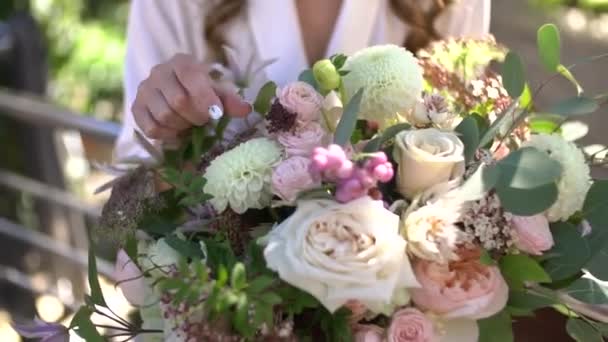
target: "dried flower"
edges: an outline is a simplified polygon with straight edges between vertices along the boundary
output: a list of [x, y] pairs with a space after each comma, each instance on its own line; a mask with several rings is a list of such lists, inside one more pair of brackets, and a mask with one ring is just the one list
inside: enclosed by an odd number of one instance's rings
[[465, 230], [471, 238], [471, 242], [475, 241], [480, 243], [483, 248], [489, 251], [505, 252], [514, 245], [514, 234], [511, 224], [512, 215], [504, 211], [498, 197], [495, 193], [489, 193], [483, 198], [470, 204], [469, 208], [462, 217], [462, 221]]

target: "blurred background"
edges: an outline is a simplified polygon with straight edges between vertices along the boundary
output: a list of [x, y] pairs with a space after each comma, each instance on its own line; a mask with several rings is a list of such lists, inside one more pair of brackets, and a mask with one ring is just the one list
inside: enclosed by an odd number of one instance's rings
[[[87, 234], [94, 225], [107, 194], [93, 196], [94, 189], [112, 177], [94, 169], [95, 163], [110, 163], [112, 142], [118, 131], [122, 108], [122, 64], [125, 48], [125, 28], [129, 7], [129, 0], [0, 0], [0, 154], [0, 342], [21, 341], [8, 323], [12, 320], [30, 319], [36, 315], [47, 321], [69, 322], [70, 316], [85, 291]], [[608, 52], [608, 0], [493, 0], [492, 31], [498, 40], [523, 56], [533, 85], [547, 78], [536, 58], [536, 29], [545, 22], [555, 22], [562, 30], [564, 65], [572, 64], [581, 58]], [[566, 133], [592, 153], [608, 145], [608, 114], [604, 108], [597, 113], [565, 128]], [[101, 243], [98, 264], [106, 297], [117, 313], [127, 315], [130, 308], [112, 284], [112, 260], [115, 252], [111, 246]], [[608, 90], [608, 61], [603, 61], [580, 67], [574, 73], [590, 95]], [[540, 104], [575, 93], [567, 81], [558, 80], [541, 95]], [[596, 177], [608, 178], [608, 170], [599, 168], [593, 171]]]

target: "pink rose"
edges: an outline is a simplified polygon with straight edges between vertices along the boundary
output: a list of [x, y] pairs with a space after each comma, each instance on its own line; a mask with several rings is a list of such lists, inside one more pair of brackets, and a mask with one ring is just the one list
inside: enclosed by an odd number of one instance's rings
[[291, 112], [296, 113], [298, 118], [298, 123], [305, 125], [310, 122], [319, 120], [324, 98], [310, 85], [304, 82], [293, 82], [282, 88], [277, 89], [276, 95], [281, 105]]
[[299, 156], [295, 156], [281, 162], [274, 170], [272, 174], [272, 185], [273, 193], [280, 197], [284, 200], [289, 202], [293, 202], [301, 191], [308, 190], [313, 188], [318, 185], [318, 182], [314, 180], [310, 172], [310, 167], [311, 161], [307, 158]]
[[359, 325], [355, 326], [353, 330], [354, 336], [354, 342], [382, 342], [383, 340], [384, 330], [380, 327], [376, 325], [370, 325]]
[[114, 277], [125, 298], [132, 304], [138, 306], [142, 306], [144, 303], [146, 291], [146, 287], [142, 273], [138, 267], [122, 248], [120, 249], [117, 254]]
[[430, 342], [435, 340], [435, 337], [433, 323], [428, 318], [428, 317], [418, 310], [413, 308], [405, 308], [394, 313], [387, 333], [388, 337], [388, 342]]
[[345, 307], [351, 311], [350, 322], [352, 323], [356, 323], [363, 319], [368, 311], [367, 307], [357, 300], [350, 300], [344, 304], [344, 308]]
[[330, 141], [330, 137], [318, 123], [314, 122], [311, 122], [294, 132], [282, 132], [277, 137], [278, 142], [284, 147], [288, 156], [299, 156], [310, 157], [314, 148], [327, 145]]
[[411, 289], [412, 300], [419, 308], [430, 311], [448, 318], [460, 318], [479, 319], [491, 316], [500, 311], [506, 304], [508, 297], [508, 287], [497, 267], [483, 265], [479, 260], [479, 251], [466, 251], [470, 255], [460, 256], [461, 260], [442, 264], [418, 259], [414, 264], [413, 269], [421, 287]]
[[554, 242], [550, 229], [548, 219], [543, 214], [538, 214], [533, 216], [513, 216], [512, 219], [511, 224], [516, 236], [515, 244], [518, 249], [524, 252], [535, 255], [541, 255], [543, 251], [549, 250], [553, 246]]

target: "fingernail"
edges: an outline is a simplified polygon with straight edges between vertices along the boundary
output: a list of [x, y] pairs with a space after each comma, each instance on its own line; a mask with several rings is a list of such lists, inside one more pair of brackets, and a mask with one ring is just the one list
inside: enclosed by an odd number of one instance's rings
[[224, 114], [222, 109], [218, 106], [217, 105], [213, 105], [209, 107], [208, 111], [209, 115], [212, 120], [219, 120], [223, 115]]

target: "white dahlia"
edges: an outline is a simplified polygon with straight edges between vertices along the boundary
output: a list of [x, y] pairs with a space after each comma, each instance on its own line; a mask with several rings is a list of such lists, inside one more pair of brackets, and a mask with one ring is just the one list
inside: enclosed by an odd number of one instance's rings
[[402, 121], [407, 112], [413, 109], [423, 89], [423, 72], [416, 59], [410, 52], [403, 48], [395, 45], [381, 45], [363, 49], [349, 58], [345, 67], [349, 72], [343, 79], [347, 101], [361, 88], [365, 88], [360, 110], [360, 118], [378, 122], [382, 127], [386, 127], [397, 122]]
[[260, 209], [270, 204], [272, 196], [271, 187], [271, 175], [272, 169], [281, 159], [282, 153], [278, 144], [266, 138], [256, 138], [243, 143], [219, 156], [211, 162], [204, 175], [207, 182], [204, 188], [205, 193], [213, 196], [210, 202], [218, 212], [224, 211], [228, 206], [237, 213], [241, 214], [252, 208]]
[[554, 135], [540, 134], [532, 136], [530, 141], [524, 143], [523, 146], [530, 146], [547, 153], [553, 159], [559, 162], [562, 167], [562, 173], [558, 183], [558, 197], [555, 203], [547, 210], [546, 214], [550, 222], [566, 220], [576, 212], [582, 208], [587, 193], [591, 185], [590, 168], [586, 163], [584, 155], [580, 149], [573, 143], [565, 140], [560, 135]]

